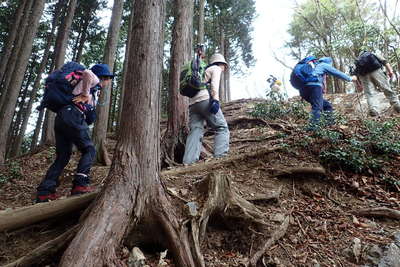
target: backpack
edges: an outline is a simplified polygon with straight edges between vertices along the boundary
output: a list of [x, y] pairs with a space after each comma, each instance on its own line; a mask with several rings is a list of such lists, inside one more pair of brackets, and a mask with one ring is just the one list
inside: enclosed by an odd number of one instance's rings
[[201, 82], [204, 78], [205, 73], [206, 65], [197, 55], [196, 58], [184, 66], [180, 74], [180, 79], [179, 90], [181, 95], [186, 96], [190, 98], [194, 97], [200, 90], [207, 89], [206, 83]]
[[312, 56], [310, 56], [303, 59], [296, 64], [290, 76], [290, 82], [293, 87], [299, 90], [305, 87], [307, 83], [312, 82], [317, 82], [319, 81], [318, 76], [314, 74], [314, 69], [315, 67], [313, 62], [312, 61], [316, 60], [316, 58]]
[[362, 76], [381, 68], [383, 64], [382, 63], [373, 53], [369, 52], [363, 52], [355, 61], [355, 67], [356, 65], [355, 73]]
[[72, 103], [73, 96], [72, 92], [75, 86], [81, 81], [83, 72], [86, 68], [80, 64], [72, 61], [65, 64], [58, 70], [53, 71], [46, 79], [45, 84], [45, 88], [43, 97], [40, 105], [37, 110], [47, 108], [54, 112], [58, 112], [61, 108]]

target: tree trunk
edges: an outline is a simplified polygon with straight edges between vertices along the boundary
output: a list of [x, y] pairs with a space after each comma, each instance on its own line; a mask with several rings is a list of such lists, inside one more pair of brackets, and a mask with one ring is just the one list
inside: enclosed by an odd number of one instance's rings
[[24, 1], [20, 1], [19, 5], [16, 11], [16, 13], [14, 19], [12, 23], [13, 27], [9, 27], [10, 31], [8, 35], [7, 40], [5, 44], [4, 49], [1, 55], [0, 66], [0, 84], [2, 80], [3, 82], [4, 74], [4, 73], [8, 64], [7, 64], [14, 46], [15, 41], [17, 38], [17, 33], [20, 32], [20, 24], [23, 13], [26, 7], [26, 6], [29, 1], [25, 0]]
[[11, 157], [15, 157], [17, 155], [17, 151], [19, 150], [17, 142], [19, 135], [21, 135], [21, 131], [23, 119], [27, 116], [25, 104], [29, 89], [29, 85], [32, 83], [34, 70], [34, 66], [27, 69], [27, 73], [28, 72], [25, 79], [26, 83], [23, 90], [19, 94], [18, 98], [21, 98], [21, 101], [17, 104], [18, 108], [15, 109], [13, 118], [9, 132], [7, 144], [8, 144], [7, 151], [7, 158]]
[[128, 75], [127, 71], [127, 67], [129, 59], [129, 51], [133, 26], [133, 22], [134, 12], [133, 7], [132, 5], [131, 12], [131, 13], [129, 17], [128, 33], [126, 42], [123, 69], [123, 75], [121, 89], [119, 101], [118, 115], [117, 124], [117, 129], [120, 129], [121, 117], [122, 112], [124, 99], [126, 84], [126, 80]]
[[[96, 121], [93, 133], [93, 141], [95, 145], [97, 153], [96, 152], [97, 162], [98, 162], [104, 165], [110, 165], [111, 163], [107, 155], [108, 155], [106, 148], [106, 143], [108, 120], [110, 108], [109, 104], [111, 99], [111, 88], [103, 88], [101, 94], [99, 98], [99, 102], [104, 104], [97, 106], [96, 110], [97, 114], [97, 121]], [[104, 53], [103, 62], [109, 65], [110, 69], [113, 70], [118, 40], [123, 8], [123, 0], [114, 0], [114, 5], [108, 32], [108, 35]]]
[[42, 128], [44, 113], [45, 115], [45, 110], [43, 109], [39, 111], [39, 114], [36, 123], [36, 125], [32, 139], [30, 147], [30, 151], [32, 152], [37, 146], [39, 140], [39, 136]]
[[192, 46], [193, 4], [193, 0], [174, 0], [174, 21], [172, 37], [171, 54], [169, 80], [169, 99], [168, 126], [162, 142], [162, 157], [163, 165], [172, 165], [176, 162], [181, 163], [183, 158], [186, 137], [188, 132], [188, 98], [184, 97], [179, 94], [179, 84], [181, 68], [184, 64], [190, 60]]
[[204, 19], [205, 6], [206, 0], [199, 0], [199, 18], [198, 25], [199, 23], [198, 36], [198, 42], [199, 44], [203, 44], [204, 42], [204, 23], [205, 17]]
[[[131, 47], [129, 57], [128, 71], [131, 75], [127, 79], [127, 87], [124, 106], [123, 110], [119, 140], [115, 153], [113, 163], [104, 188], [92, 209], [83, 223], [81, 228], [65, 252], [59, 266], [122, 266], [117, 257], [117, 252], [126, 234], [137, 225], [140, 220], [144, 219], [159, 218], [163, 216], [170, 217], [172, 213], [172, 209], [167, 199], [159, 177], [159, 103], [160, 85], [162, 69], [163, 29], [165, 9], [165, 1], [135, 1], [135, 14]], [[168, 231], [173, 227], [165, 220], [156, 226]], [[173, 251], [180, 247], [176, 240], [171, 239], [171, 246]], [[189, 261], [177, 260], [179, 266], [191, 266]], [[164, 206], [168, 206], [171, 210], [165, 210]]]
[[[37, 75], [33, 85], [32, 91], [31, 91], [28, 103], [26, 110], [26, 114], [22, 122], [20, 132], [16, 140], [15, 144], [16, 148], [15, 155], [20, 155], [21, 147], [28, 123], [32, 110], [33, 104], [36, 99], [37, 93], [40, 87], [41, 77], [46, 68], [50, 52], [51, 47], [53, 42], [55, 30], [57, 25], [57, 22], [59, 18], [61, 6], [60, 5], [59, 1], [55, 8], [51, 31], [47, 33], [46, 44], [41, 63], [37, 72]], [[37, 141], [36, 138], [35, 145]], [[32, 150], [32, 144], [31, 147]], [[36, 134], [36, 129], [35, 132]]]
[[8, 130], [11, 124], [12, 117], [15, 106], [17, 99], [22, 83], [24, 75], [32, 49], [33, 43], [33, 39], [36, 34], [39, 24], [40, 19], [44, 9], [45, 0], [35, 0], [35, 4], [32, 9], [32, 13], [29, 20], [29, 27], [24, 36], [23, 44], [21, 48], [10, 85], [7, 91], [7, 100], [1, 108], [0, 117], [1, 124], [0, 127], [0, 163], [4, 163], [5, 161], [6, 143]]
[[[219, 97], [220, 103], [222, 103], [226, 102], [225, 91], [225, 75], [223, 71], [221, 75], [221, 76], [219, 92]], [[223, 29], [221, 26], [220, 47], [220, 52], [223, 56], [225, 53], [225, 32], [224, 34]]]
[[30, 12], [34, 2], [33, 0], [28, 0], [26, 3], [24, 13], [21, 21], [19, 25], [18, 30], [21, 34], [18, 35], [14, 43], [11, 56], [8, 61], [6, 69], [3, 75], [3, 80], [1, 85], [2, 87], [2, 92], [0, 100], [0, 108], [2, 108], [7, 99], [7, 95], [11, 80], [19, 58], [18, 58], [21, 48], [23, 45], [24, 36], [29, 24]]

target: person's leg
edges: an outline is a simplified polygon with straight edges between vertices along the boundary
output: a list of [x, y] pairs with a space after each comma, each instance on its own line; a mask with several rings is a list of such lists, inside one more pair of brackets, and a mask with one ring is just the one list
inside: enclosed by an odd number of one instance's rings
[[214, 157], [223, 157], [228, 153], [229, 149], [229, 144], [230, 134], [228, 125], [220, 108], [217, 113], [213, 114], [208, 111], [209, 104], [208, 101], [201, 104], [203, 105], [201, 107], [202, 114], [206, 119], [209, 126], [215, 131], [214, 142]]
[[191, 164], [199, 160], [201, 151], [203, 134], [204, 134], [204, 119], [202, 115], [198, 113], [198, 108], [199, 102], [190, 106], [189, 111], [189, 123], [190, 131], [187, 138], [186, 142], [184, 155], [183, 160], [183, 164]]
[[331, 103], [328, 100], [324, 99], [323, 100], [323, 111], [326, 122], [329, 125], [333, 125], [335, 122], [335, 120], [333, 112], [333, 107]]
[[319, 123], [321, 111], [323, 110], [323, 103], [322, 88], [319, 86], [308, 86], [302, 90], [301, 93], [302, 98], [311, 104], [311, 114], [310, 123], [311, 128], [313, 128]]
[[37, 202], [44, 202], [55, 198], [55, 191], [59, 184], [59, 177], [65, 167], [68, 163], [72, 152], [72, 143], [70, 139], [66, 135], [65, 137], [63, 129], [65, 126], [56, 116], [55, 122], [55, 126], [56, 152], [56, 158], [53, 164], [49, 168], [44, 179], [37, 188]]
[[72, 136], [73, 142], [81, 154], [81, 156], [77, 166], [73, 181], [73, 186], [71, 192], [72, 195], [86, 193], [94, 190], [90, 187], [89, 188], [90, 182], [90, 170], [92, 165], [95, 158], [96, 152], [94, 145], [89, 135], [89, 130], [76, 130]]
[[366, 96], [369, 109], [369, 113], [371, 116], [375, 116], [379, 115], [378, 110], [378, 106], [375, 100], [377, 93], [377, 92], [373, 83], [370, 77], [370, 74], [368, 74], [364, 76], [359, 76], [359, 79], [364, 90], [364, 92]]
[[391, 87], [388, 79], [382, 70], [378, 70], [371, 73], [371, 78], [375, 85], [381, 88], [385, 95], [388, 100], [395, 110], [395, 111], [400, 113], [400, 107], [399, 98], [397, 94]]

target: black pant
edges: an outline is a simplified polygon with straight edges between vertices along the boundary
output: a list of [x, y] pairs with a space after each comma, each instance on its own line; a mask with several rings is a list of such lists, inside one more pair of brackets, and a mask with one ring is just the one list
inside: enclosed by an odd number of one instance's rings
[[85, 116], [76, 108], [72, 104], [61, 109], [57, 114], [54, 127], [56, 142], [56, 158], [54, 162], [48, 170], [44, 179], [37, 188], [38, 192], [38, 195], [44, 195], [54, 193], [59, 184], [59, 177], [65, 167], [69, 162], [72, 151], [72, 145], [74, 144], [82, 154], [76, 170], [76, 173], [84, 174], [87, 176], [79, 175], [75, 175], [73, 182], [73, 186], [86, 186], [90, 183], [89, 176], [90, 169], [94, 159], [96, 151], [89, 135], [88, 127], [85, 121]]

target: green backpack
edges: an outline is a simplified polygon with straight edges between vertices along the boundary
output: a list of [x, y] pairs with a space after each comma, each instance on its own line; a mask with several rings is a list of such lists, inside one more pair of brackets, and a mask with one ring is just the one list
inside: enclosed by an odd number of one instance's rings
[[181, 95], [186, 96], [190, 98], [194, 97], [200, 90], [207, 89], [207, 84], [203, 82], [205, 75], [205, 70], [207, 66], [205, 62], [199, 59], [199, 56], [196, 56], [196, 58], [185, 65], [182, 70], [180, 74], [180, 84], [179, 89]]

